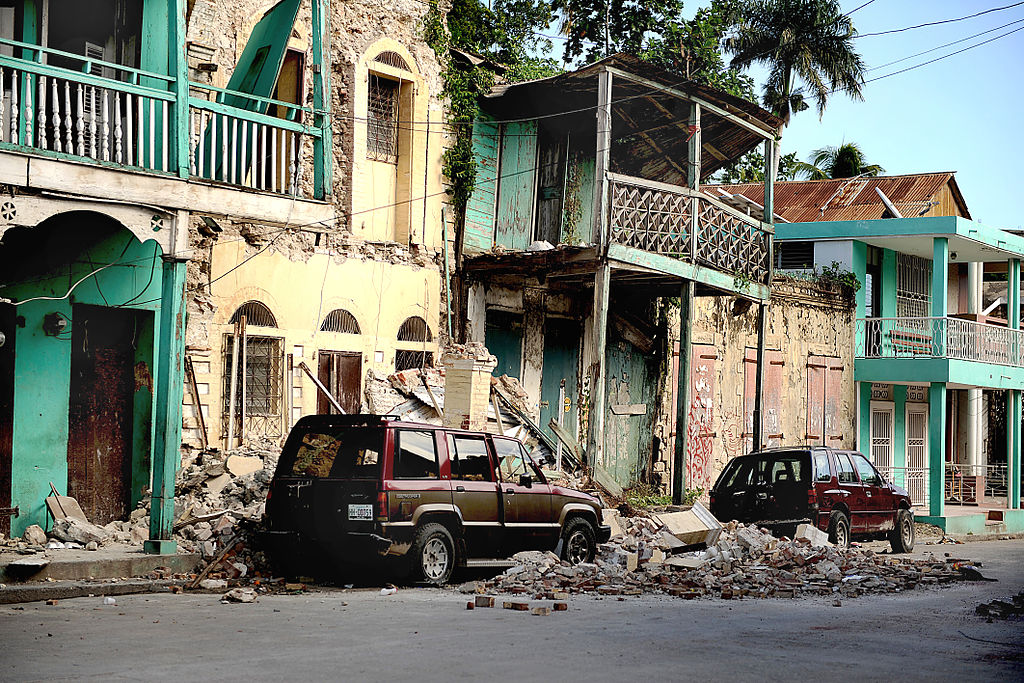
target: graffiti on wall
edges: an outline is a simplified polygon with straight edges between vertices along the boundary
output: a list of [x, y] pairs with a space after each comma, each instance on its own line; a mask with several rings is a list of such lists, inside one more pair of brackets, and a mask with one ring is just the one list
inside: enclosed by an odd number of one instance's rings
[[687, 426], [687, 457], [685, 479], [689, 489], [701, 488], [704, 492], [702, 497], [706, 499], [712, 483], [711, 479], [714, 467], [713, 450], [714, 385], [716, 353], [713, 346], [695, 345], [691, 347], [690, 396]]

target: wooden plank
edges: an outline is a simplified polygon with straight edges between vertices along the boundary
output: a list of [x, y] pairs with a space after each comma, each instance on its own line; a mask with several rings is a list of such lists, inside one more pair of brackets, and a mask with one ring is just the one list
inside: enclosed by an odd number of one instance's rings
[[498, 187], [497, 213], [495, 242], [510, 249], [523, 250], [532, 242], [537, 168], [537, 121], [522, 121], [504, 125], [498, 163], [500, 176]]
[[641, 404], [613, 404], [611, 407], [611, 412], [616, 415], [624, 415], [628, 416], [639, 415], [646, 415], [648, 407], [647, 404], [639, 403]]
[[474, 122], [473, 139], [473, 154], [476, 162], [477, 172], [475, 184], [466, 206], [463, 248], [467, 253], [487, 251], [493, 246], [495, 237], [495, 214], [498, 191], [498, 177], [500, 141], [500, 132], [499, 125], [491, 120], [481, 118]]

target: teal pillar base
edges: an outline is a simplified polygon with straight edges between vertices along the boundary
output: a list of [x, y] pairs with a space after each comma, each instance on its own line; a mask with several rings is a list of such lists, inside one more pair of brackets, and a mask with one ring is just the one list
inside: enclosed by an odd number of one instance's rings
[[146, 554], [167, 555], [172, 555], [177, 554], [177, 542], [172, 540], [150, 539], [144, 542], [144, 551]]

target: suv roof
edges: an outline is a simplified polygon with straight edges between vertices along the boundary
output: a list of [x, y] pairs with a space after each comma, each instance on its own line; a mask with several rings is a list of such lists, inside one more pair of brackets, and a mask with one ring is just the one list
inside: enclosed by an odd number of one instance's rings
[[305, 427], [309, 426], [322, 427], [367, 426], [389, 426], [403, 428], [413, 428], [419, 430], [443, 430], [454, 434], [480, 435], [487, 434], [494, 437], [509, 438], [502, 434], [497, 434], [476, 430], [468, 430], [427, 423], [404, 421], [393, 415], [361, 414], [337, 415], [318, 414], [305, 416], [296, 422], [295, 427]]

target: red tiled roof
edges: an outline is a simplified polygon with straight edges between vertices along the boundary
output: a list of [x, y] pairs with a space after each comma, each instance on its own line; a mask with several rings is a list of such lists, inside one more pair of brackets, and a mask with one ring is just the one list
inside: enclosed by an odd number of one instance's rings
[[[931, 173], [831, 180], [777, 182], [774, 186], [774, 212], [790, 222], [800, 222], [881, 219], [887, 210], [875, 189], [880, 188], [904, 217], [923, 215], [933, 208], [932, 204], [946, 185], [950, 186], [953, 197], [963, 215], [969, 219], [970, 214], [955, 181], [954, 172]], [[731, 185], [706, 185], [702, 189], [715, 197], [719, 188], [730, 194], [741, 194], [757, 202], [763, 202], [763, 183]]]

